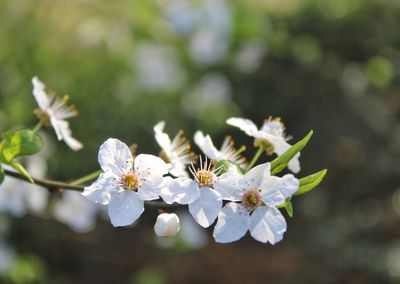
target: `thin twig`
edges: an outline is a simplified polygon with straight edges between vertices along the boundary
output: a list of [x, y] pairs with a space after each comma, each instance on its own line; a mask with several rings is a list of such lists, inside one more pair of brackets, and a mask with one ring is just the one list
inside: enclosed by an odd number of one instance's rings
[[[50, 191], [55, 191], [61, 189], [66, 189], [78, 191], [83, 191], [84, 187], [83, 185], [73, 185], [68, 183], [47, 179], [41, 179], [32, 177], [33, 180], [35, 184], [40, 185], [46, 188]], [[17, 172], [12, 171], [5, 169], [4, 168], [4, 173], [7, 175], [30, 183], [29, 179], [27, 178], [23, 175]]]
[[[32, 177], [35, 184], [40, 185], [46, 188], [51, 192], [58, 192], [61, 190], [65, 189], [77, 191], [83, 191], [85, 186], [83, 185], [78, 185], [47, 179], [41, 179]], [[180, 206], [177, 204], [168, 204], [162, 201], [153, 200], [155, 201], [146, 201], [145, 204], [151, 207], [163, 207], [167, 208]], [[23, 175], [17, 172], [11, 171], [3, 168], [5, 175], [6, 175], [22, 180], [26, 182], [30, 183], [29, 179]]]

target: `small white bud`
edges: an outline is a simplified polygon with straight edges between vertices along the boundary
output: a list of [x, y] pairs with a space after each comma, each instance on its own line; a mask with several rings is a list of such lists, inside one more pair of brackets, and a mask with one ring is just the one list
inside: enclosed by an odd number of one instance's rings
[[172, 237], [176, 235], [179, 232], [180, 228], [180, 224], [179, 219], [177, 215], [173, 213], [161, 213], [157, 218], [156, 222], [154, 226], [154, 230], [157, 236], [162, 237]]

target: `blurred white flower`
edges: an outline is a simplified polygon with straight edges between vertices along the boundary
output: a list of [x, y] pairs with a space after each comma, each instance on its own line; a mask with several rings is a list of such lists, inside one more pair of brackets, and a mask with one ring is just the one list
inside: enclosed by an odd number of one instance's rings
[[234, 60], [235, 68], [244, 73], [249, 73], [254, 71], [261, 65], [262, 61], [262, 56], [264, 55], [265, 49], [264, 45], [258, 41], [250, 41], [243, 44], [240, 48]]
[[[46, 208], [49, 194], [47, 190], [39, 186], [32, 184], [7, 176], [3, 183], [0, 186], [0, 211], [8, 212], [14, 216], [19, 217], [23, 216], [29, 211], [37, 214], [41, 212]], [[26, 159], [26, 167], [28, 172], [33, 176], [39, 178], [44, 178], [47, 169], [45, 160], [39, 155], [31, 156]]]
[[160, 192], [160, 188], [164, 180], [163, 176], [168, 173], [168, 165], [161, 159], [152, 155], [140, 154], [133, 159], [132, 154], [127, 145], [117, 139], [110, 138], [102, 144], [99, 150], [98, 159], [100, 165], [104, 172], [99, 177], [91, 186], [85, 188], [82, 194], [84, 196], [93, 202], [105, 205], [108, 205], [108, 212], [111, 222], [115, 226], [126, 226], [131, 224], [137, 220], [144, 211], [144, 201], [158, 199]]
[[210, 65], [222, 61], [224, 58], [228, 49], [230, 40], [232, 11], [231, 13], [229, 6], [224, 0], [205, 0], [198, 6], [199, 8], [197, 12], [197, 30], [192, 35], [189, 46], [189, 53], [195, 62], [200, 65]]
[[176, 235], [179, 232], [180, 228], [180, 222], [178, 216], [174, 213], [163, 213], [159, 215], [158, 216], [156, 222], [154, 226], [154, 230], [157, 236], [162, 237], [172, 237]]
[[55, 204], [53, 213], [55, 218], [60, 222], [67, 224], [70, 228], [77, 232], [82, 233], [88, 232], [95, 227], [96, 217], [98, 209], [96, 205], [84, 198], [80, 193], [72, 191], [64, 191], [62, 195], [62, 199]]
[[213, 233], [216, 242], [223, 243], [228, 243], [241, 239], [249, 230], [252, 237], [258, 241], [265, 243], [275, 244], [281, 240], [287, 227], [286, 222], [283, 216], [275, 206], [285, 203], [286, 199], [290, 197], [295, 193], [299, 186], [299, 180], [290, 174], [280, 177], [270, 176], [270, 163], [265, 163], [252, 168], [249, 172], [244, 175], [232, 172], [221, 175], [220, 180], [220, 192], [226, 196], [229, 196], [231, 201], [239, 201], [242, 203], [230, 202], [224, 206], [218, 216], [218, 220]]
[[161, 121], [155, 125], [153, 129], [155, 134], [155, 138], [162, 150], [161, 156], [166, 162], [170, 164], [170, 168], [169, 170], [170, 174], [176, 177], [188, 177], [188, 174], [186, 170], [187, 166], [191, 164], [194, 160], [192, 151], [190, 153], [190, 144], [183, 135], [183, 131], [179, 131], [178, 133], [172, 141], [168, 135], [169, 134], [164, 133], [165, 121]]
[[187, 95], [186, 94], [182, 102], [182, 106], [187, 113], [192, 115], [200, 112], [209, 107], [213, 107], [218, 106], [224, 107], [231, 102], [231, 88], [230, 83], [224, 75], [220, 73], [213, 72], [205, 74]]
[[203, 28], [194, 33], [191, 39], [189, 46], [189, 52], [192, 58], [197, 64], [202, 65], [207, 65], [216, 63], [222, 61], [225, 55], [228, 48], [228, 42], [226, 38], [222, 37], [217, 33], [213, 30]]
[[107, 38], [107, 32], [105, 24], [98, 18], [93, 17], [88, 19], [84, 21], [79, 24], [76, 30], [77, 34], [77, 40], [83, 45], [87, 47], [92, 48], [102, 43], [105, 38]]
[[194, 249], [198, 249], [203, 247], [207, 245], [209, 240], [208, 239], [208, 235], [205, 230], [202, 229], [193, 219], [188, 213], [184, 212], [180, 217], [181, 225], [180, 236], [187, 246]]
[[176, 53], [172, 48], [151, 43], [142, 43], [136, 47], [134, 58], [134, 68], [138, 75], [138, 84], [148, 91], [169, 91], [174, 90], [180, 87], [185, 79], [185, 75], [178, 62], [178, 57]]
[[[255, 138], [255, 146], [262, 146], [266, 150], [267, 154], [275, 153], [279, 156], [286, 152], [291, 146], [290, 144], [286, 142], [287, 138], [285, 135], [285, 128], [283, 124], [279, 118], [273, 119], [270, 118], [264, 121], [263, 125], [260, 130], [252, 121], [248, 119], [238, 118], [229, 118], [227, 121], [228, 124], [237, 127], [243, 131], [248, 135]], [[297, 153], [288, 164], [288, 169], [297, 174], [300, 170], [300, 163], [299, 161], [300, 153]]]
[[198, 17], [198, 12], [191, 1], [183, 0], [171, 0], [173, 1], [168, 1], [167, 5], [164, 10], [166, 18], [168, 22], [176, 32], [182, 34], [186, 34], [192, 31], [195, 25], [195, 23]]
[[36, 76], [32, 78], [33, 90], [33, 94], [38, 104], [39, 108], [35, 110], [35, 113], [43, 124], [47, 125], [51, 125], [54, 129], [56, 133], [57, 137], [59, 141], [64, 140], [67, 145], [72, 149], [76, 151], [82, 148], [83, 146], [79, 141], [72, 137], [71, 131], [69, 127], [69, 124], [66, 119], [76, 116], [78, 114], [76, 110], [73, 106], [67, 106], [67, 102], [68, 98], [67, 96], [61, 99], [56, 97], [52, 95], [47, 94], [45, 90], [45, 86]]
[[238, 165], [244, 169], [247, 164], [245, 158], [241, 157], [240, 153], [246, 149], [242, 146], [239, 150], [235, 149], [233, 140], [229, 135], [225, 138], [221, 147], [219, 151], [215, 146], [209, 134], [204, 136], [203, 132], [197, 131], [194, 136], [194, 140], [195, 142], [205, 155], [206, 155], [211, 159], [217, 161], [228, 160]]
[[341, 86], [348, 95], [354, 97], [360, 97], [364, 95], [366, 90], [368, 87], [368, 80], [360, 67], [355, 64], [348, 64], [344, 68], [340, 82]]

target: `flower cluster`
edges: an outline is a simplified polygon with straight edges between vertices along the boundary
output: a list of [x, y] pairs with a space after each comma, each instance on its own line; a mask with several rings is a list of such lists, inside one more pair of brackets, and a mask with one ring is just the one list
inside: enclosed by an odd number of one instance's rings
[[[194, 141], [204, 154], [204, 158], [200, 155], [196, 164], [188, 141], [181, 130], [172, 141], [164, 131], [165, 122], [161, 121], [154, 128], [155, 138], [161, 148], [160, 157], [147, 154], [139, 154], [134, 158], [129, 147], [118, 139], [110, 138], [101, 145], [98, 156], [98, 161], [103, 172], [93, 184], [85, 188], [82, 194], [93, 202], [108, 206], [108, 213], [113, 226], [126, 226], [135, 222], [144, 211], [144, 202], [161, 199], [166, 205], [174, 204], [187, 205], [191, 215], [200, 226], [207, 228], [216, 222], [213, 235], [216, 242], [227, 243], [239, 240], [249, 231], [253, 238], [261, 242], [275, 244], [281, 240], [287, 227], [285, 219], [278, 208], [289, 206], [291, 197], [299, 190], [301, 182], [292, 174], [287, 174], [281, 177], [275, 176], [272, 166], [276, 167], [277, 161], [281, 166], [286, 163], [293, 173], [300, 172], [299, 153], [301, 147], [288, 145], [283, 124], [279, 119], [268, 118], [260, 130], [250, 120], [241, 118], [229, 118], [226, 123], [238, 127], [250, 136], [255, 138], [254, 145], [260, 149], [249, 164], [241, 154], [245, 148], [236, 149], [231, 136], [225, 139], [220, 150], [215, 147], [209, 135], [204, 135], [200, 130], [194, 134]], [[175, 214], [172, 218], [164, 212], [157, 220], [155, 228], [157, 236], [174, 236], [179, 230], [179, 220]], [[255, 164], [260, 154], [265, 151], [269, 155], [274, 153], [279, 156], [271, 163]]]
[[[114, 138], [109, 138], [99, 147], [98, 160], [101, 170], [69, 183], [37, 178], [45, 173], [36, 172], [28, 166], [28, 172], [17, 158], [23, 156], [31, 156], [38, 153], [43, 147], [43, 140], [37, 133], [41, 126], [53, 126], [58, 140], [62, 140], [73, 150], [80, 150], [84, 145], [72, 136], [67, 119], [77, 115], [75, 107], [67, 104], [68, 97], [60, 98], [46, 92], [45, 85], [35, 76], [32, 80], [33, 88], [33, 95], [39, 107], [34, 112], [39, 120], [38, 125], [32, 129], [2, 132], [0, 143], [0, 184], [2, 184], [6, 175], [47, 187], [50, 192], [61, 192], [65, 189], [80, 190], [82, 195], [75, 192], [66, 192], [53, 207], [55, 218], [79, 232], [85, 232], [93, 228], [95, 218], [103, 209], [107, 209], [112, 225], [116, 227], [130, 225], [137, 221], [144, 211], [146, 202], [158, 206], [160, 214], [157, 219], [154, 228], [156, 235], [162, 237], [170, 237], [176, 235], [181, 229], [179, 218], [176, 214], [164, 212], [164, 208], [171, 208], [182, 205], [187, 206], [192, 220], [205, 229], [214, 224], [213, 236], [216, 242], [227, 243], [239, 240], [249, 231], [251, 236], [259, 242], [275, 244], [281, 240], [287, 228], [286, 220], [279, 209], [284, 209], [291, 218], [293, 214], [292, 197], [306, 193], [317, 186], [325, 176], [326, 169], [298, 180], [294, 175], [300, 172], [300, 153], [311, 137], [312, 131], [305, 137], [293, 145], [288, 144], [284, 125], [279, 118], [267, 118], [259, 129], [250, 119], [233, 117], [226, 120], [227, 124], [238, 128], [253, 139], [254, 146], [258, 149], [252, 159], [247, 160], [244, 154], [246, 147], [235, 148], [233, 138], [227, 135], [220, 148], [216, 147], [210, 136], [200, 131], [195, 132], [193, 140], [202, 153], [196, 156], [182, 130], [177, 133], [173, 139], [165, 132], [165, 122], [161, 121], [153, 127], [155, 139], [161, 148], [159, 155], [137, 154], [135, 149]], [[26, 210], [41, 212], [46, 208], [48, 192], [29, 190], [16, 190], [14, 186], [6, 186], [13, 181], [7, 179], [2, 186], [5, 188], [0, 195], [0, 210], [10, 211], [17, 215], [23, 215]], [[275, 154], [276, 158], [269, 162], [257, 163], [263, 153], [269, 156]], [[276, 175], [287, 167], [291, 173], [280, 176]], [[94, 178], [98, 179], [88, 186], [80, 185]], [[31, 177], [30, 172], [34, 172], [36, 178]], [[181, 231], [185, 232], [184, 226]]]

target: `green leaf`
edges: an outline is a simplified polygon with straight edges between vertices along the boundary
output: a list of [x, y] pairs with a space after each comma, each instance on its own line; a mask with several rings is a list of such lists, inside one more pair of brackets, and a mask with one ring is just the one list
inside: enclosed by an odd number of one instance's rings
[[291, 159], [306, 146], [310, 139], [313, 134], [313, 133], [312, 129], [304, 138], [289, 148], [286, 152], [279, 156], [271, 162], [271, 174], [274, 175], [286, 168]]
[[324, 178], [327, 172], [327, 168], [318, 172], [308, 176], [301, 179], [300, 180], [300, 184], [299, 188], [294, 195], [301, 195], [306, 193], [310, 191], [320, 184]]
[[8, 162], [12, 161], [16, 157], [28, 155], [32, 155], [38, 152], [43, 146], [43, 142], [41, 138], [35, 132], [26, 129], [13, 132], [7, 132], [2, 134], [3, 139], [0, 147], [1, 153], [1, 159], [4, 162]]
[[20, 163], [16, 162], [10, 162], [9, 165], [13, 167], [16, 170], [23, 175], [32, 183], [34, 183], [34, 182], [32, 178], [26, 170]]
[[227, 172], [236, 172], [242, 174], [244, 174], [244, 169], [243, 169], [238, 165], [228, 160], [222, 160], [218, 162], [217, 162], [215, 166], [215, 169], [218, 169], [217, 173], [219, 174], [217, 175], [221, 175]]
[[4, 180], [5, 176], [4, 170], [2, 168], [0, 164], [0, 186]]

